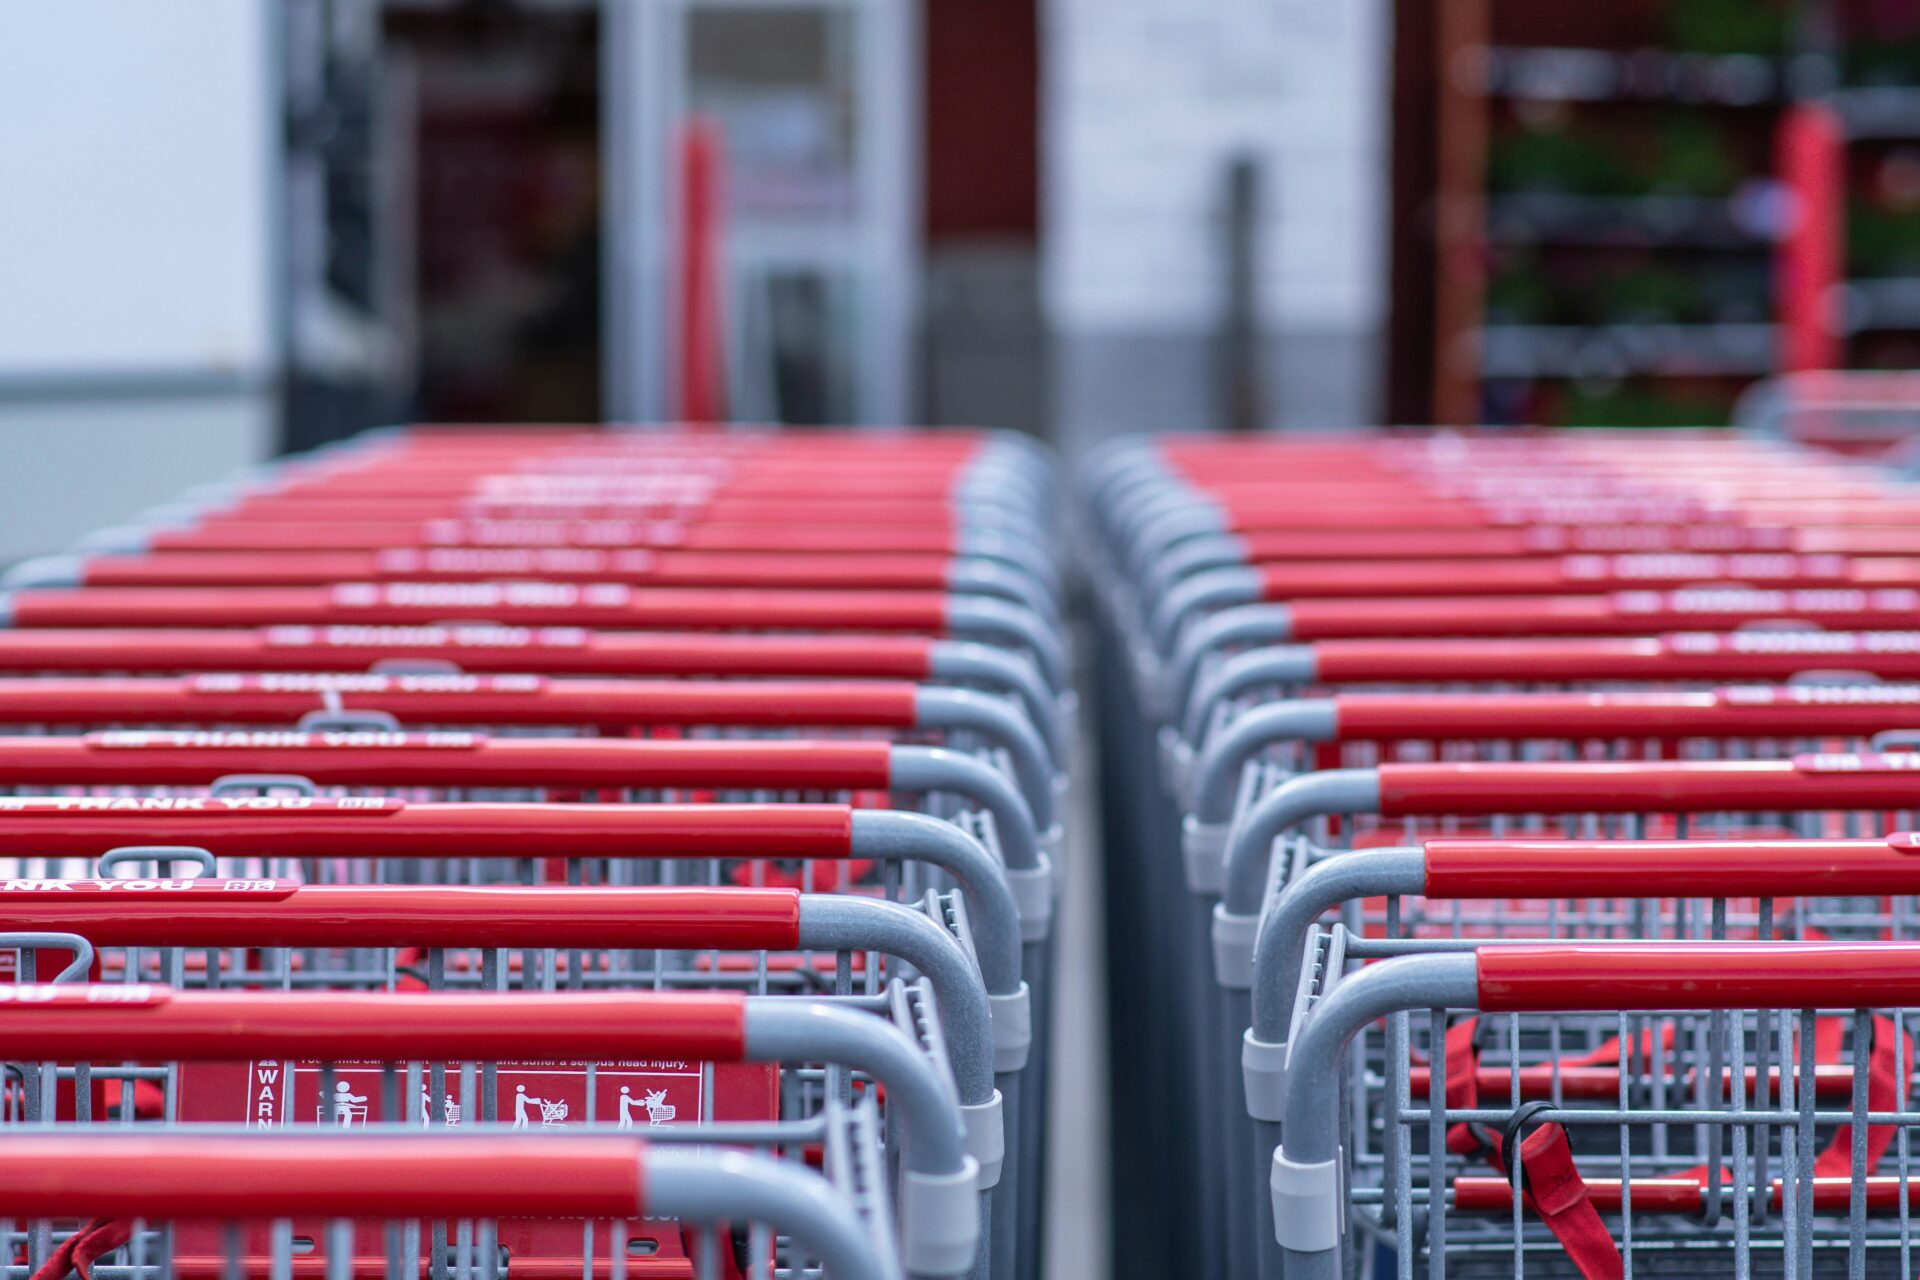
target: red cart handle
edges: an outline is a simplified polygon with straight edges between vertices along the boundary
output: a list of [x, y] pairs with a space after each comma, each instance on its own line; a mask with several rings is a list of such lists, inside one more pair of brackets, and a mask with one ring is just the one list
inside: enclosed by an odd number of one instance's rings
[[15, 1218], [259, 1219], [305, 1217], [387, 1220], [418, 1218], [582, 1218], [626, 1220], [642, 1213], [646, 1142], [616, 1137], [475, 1137], [458, 1141], [420, 1137], [368, 1136], [344, 1142], [324, 1138], [96, 1135], [84, 1137], [9, 1136], [0, 1166], [0, 1200]]
[[199, 846], [220, 857], [385, 857], [754, 858], [843, 859], [851, 856], [853, 808], [847, 805], [430, 803], [360, 797], [329, 799], [257, 797], [0, 797], [0, 845], [24, 856], [93, 856], [120, 846], [163, 844]]
[[941, 590], [952, 580], [953, 560], [949, 555], [896, 552], [768, 554], [692, 551], [612, 550], [589, 548], [526, 548], [403, 547], [362, 551], [169, 552], [165, 554], [82, 557], [79, 585], [155, 587], [317, 585], [348, 581], [497, 581], [505, 579], [715, 587]]
[[[1856, 581], [1854, 562], [1834, 555], [1654, 553], [1495, 560], [1405, 560], [1300, 562], [1260, 566], [1262, 598], [1273, 602], [1297, 598], [1525, 595], [1624, 589], [1651, 584], [1683, 584], [1719, 581], [1794, 587], [1837, 587]], [[1913, 581], [1912, 565], [1908, 562], [1875, 563], [1870, 576], [1873, 582]], [[1891, 565], [1899, 565], [1906, 576], [1895, 577]]]
[[795, 890], [751, 888], [526, 888], [514, 886], [306, 885], [270, 880], [0, 880], [0, 920], [8, 929], [71, 932], [99, 946], [212, 947], [543, 947], [790, 950], [800, 947], [800, 894]]
[[908, 636], [724, 635], [587, 631], [578, 627], [431, 625], [274, 626], [253, 630], [174, 630], [86, 629], [0, 632], [0, 669], [12, 671], [304, 671], [363, 672], [378, 663], [450, 663], [464, 671], [647, 676], [785, 676], [926, 678], [931, 672], [935, 641]]
[[345, 583], [327, 587], [259, 587], [220, 589], [122, 588], [17, 591], [10, 596], [12, 624], [21, 627], [219, 627], [276, 623], [309, 625], [438, 623], [450, 618], [481, 619], [535, 626], [630, 627], [652, 629], [745, 629], [792, 628], [943, 632], [948, 624], [948, 595], [936, 592], [769, 591], [680, 588], [643, 589], [615, 583]]
[[913, 727], [918, 685], [897, 681], [793, 680], [758, 681], [550, 679], [534, 676], [334, 674], [221, 674], [161, 678], [0, 679], [0, 723], [267, 723], [290, 726], [311, 712], [385, 712], [406, 724], [687, 725]]
[[773, 527], [818, 524], [871, 528], [920, 523], [952, 531], [961, 526], [945, 488], [917, 498], [856, 493], [808, 498], [704, 496], [691, 490], [679, 493], [633, 484], [582, 485], [532, 481], [500, 484], [485, 488], [392, 480], [355, 487], [276, 494], [234, 519], [260, 521], [264, 517], [299, 521], [325, 514], [330, 503], [342, 498], [379, 501], [391, 520], [423, 520], [456, 515], [469, 497], [570, 502], [585, 506], [612, 504], [632, 510], [720, 524], [746, 524]]
[[653, 1058], [738, 1062], [746, 1053], [746, 997], [732, 992], [671, 992], [467, 993], [255, 992], [175, 990], [137, 985], [0, 987], [0, 1030], [10, 1050], [29, 1060], [72, 1062], [107, 1057], [148, 1061], [245, 1061], [257, 1058], [404, 1061], [500, 1061], [523, 1057], [530, 1051], [569, 1062]]
[[1569, 740], [1620, 737], [1672, 739], [1747, 736], [1867, 735], [1920, 724], [1920, 686], [1880, 685], [1839, 689], [1827, 686], [1734, 688], [1700, 692], [1515, 694], [1511, 695], [1342, 694], [1334, 699], [1338, 736], [1349, 741], [1436, 738], [1501, 737]]
[[1732, 630], [1756, 621], [1795, 620], [1853, 629], [1895, 629], [1910, 625], [1920, 608], [1920, 592], [1901, 587], [1788, 590], [1712, 586], [1661, 591], [1626, 591], [1609, 595], [1473, 596], [1355, 600], [1301, 599], [1288, 603], [1293, 637], [1301, 640], [1406, 636], [1520, 636], [1640, 634], [1684, 630]]
[[949, 523], [873, 526], [810, 525], [793, 527], [699, 523], [676, 519], [638, 518], [644, 514], [600, 505], [576, 510], [577, 514], [534, 503], [489, 504], [443, 519], [398, 521], [385, 503], [370, 522], [302, 520], [248, 521], [207, 518], [187, 528], [141, 531], [136, 543], [154, 552], [375, 551], [393, 548], [498, 548], [669, 549], [803, 553], [857, 553], [877, 545], [903, 552], [953, 553], [965, 540]]
[[322, 785], [573, 787], [607, 789], [664, 788], [769, 788], [840, 791], [889, 789], [892, 745], [886, 741], [800, 740], [681, 740], [496, 738], [461, 732], [190, 730], [105, 732], [77, 738], [0, 737], [0, 785], [205, 785], [225, 775], [264, 771], [301, 777]]
[[1601, 894], [1612, 890], [1640, 896], [1691, 898], [1904, 894], [1920, 892], [1920, 859], [1883, 840], [1744, 841], [1740, 840], [1586, 841], [1469, 840], [1444, 839], [1425, 841], [1425, 893], [1436, 898], [1474, 899]]
[[1311, 648], [1315, 678], [1332, 684], [1404, 680], [1504, 681], [1786, 679], [1799, 672], [1822, 667], [1867, 670], [1886, 678], [1920, 678], [1920, 632], [1747, 631], [1730, 633], [1684, 632], [1661, 636], [1604, 638], [1338, 639], [1318, 641]]
[[1896, 1008], [1920, 1003], [1920, 944], [1883, 943], [1711, 943], [1527, 944], [1476, 950], [1479, 1008], [1486, 1012], [1597, 1012], [1686, 1009]]
[[1384, 765], [1379, 767], [1380, 813], [1385, 816], [1485, 813], [1624, 813], [1777, 812], [1920, 808], [1920, 757], [1899, 754], [1839, 755], [1760, 761], [1664, 762], [1560, 762], [1505, 764]]
[[[1583, 553], [1720, 552], [1737, 553], [1798, 550], [1805, 552], [1854, 553], [1869, 550], [1866, 539], [1809, 538], [1807, 531], [1725, 524], [1684, 525], [1540, 525], [1525, 527], [1383, 531], [1336, 529], [1317, 531], [1277, 530], [1251, 532], [1238, 538], [1243, 559], [1251, 563], [1315, 560], [1439, 560]], [[1893, 550], [1909, 549], [1920, 555], [1920, 534], [1901, 540], [1886, 540]]]

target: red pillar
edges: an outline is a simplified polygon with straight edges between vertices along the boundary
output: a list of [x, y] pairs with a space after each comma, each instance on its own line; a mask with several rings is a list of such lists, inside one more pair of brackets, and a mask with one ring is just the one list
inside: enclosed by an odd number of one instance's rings
[[1778, 249], [1776, 285], [1781, 338], [1780, 369], [1788, 373], [1838, 368], [1845, 363], [1839, 288], [1844, 279], [1846, 177], [1844, 132], [1837, 114], [1824, 104], [1797, 104], [1783, 114], [1777, 138], [1777, 166], [1791, 205], [1788, 227]]
[[677, 256], [676, 331], [672, 338], [677, 356], [678, 419], [688, 423], [714, 424], [726, 418], [725, 369], [721, 305], [722, 141], [718, 127], [710, 121], [690, 117], [683, 125], [677, 142], [680, 177], [680, 240]]

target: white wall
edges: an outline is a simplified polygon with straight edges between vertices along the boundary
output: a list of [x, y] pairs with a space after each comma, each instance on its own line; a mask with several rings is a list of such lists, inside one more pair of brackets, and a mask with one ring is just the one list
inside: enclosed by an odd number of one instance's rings
[[1065, 335], [1203, 336], [1217, 327], [1224, 303], [1220, 239], [1227, 166], [1235, 154], [1250, 153], [1261, 160], [1267, 185], [1257, 252], [1263, 266], [1261, 316], [1278, 345], [1291, 334], [1310, 344], [1332, 339], [1374, 345], [1384, 315], [1391, 15], [1385, 0], [1047, 0], [1045, 10], [1045, 290], [1050, 319]]
[[65, 0], [55, 4], [0, 4], [0, 511], [0, 559], [60, 546], [83, 521], [124, 517], [193, 480], [213, 478], [265, 452], [274, 432], [268, 394], [276, 346], [271, 321], [279, 112], [272, 46], [272, 0], [200, 0], [176, 5], [137, 0]]

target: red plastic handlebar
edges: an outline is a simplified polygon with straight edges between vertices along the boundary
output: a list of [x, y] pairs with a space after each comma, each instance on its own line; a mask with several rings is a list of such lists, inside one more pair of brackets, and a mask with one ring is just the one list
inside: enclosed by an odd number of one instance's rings
[[486, 625], [284, 626], [250, 630], [93, 630], [0, 631], [0, 671], [311, 671], [362, 672], [380, 662], [448, 662], [468, 672], [533, 672], [554, 674], [925, 678], [930, 672], [932, 641], [907, 636], [723, 635], [586, 631], [580, 628]]
[[420, 1061], [491, 1061], [519, 1059], [534, 1050], [542, 1057], [576, 1062], [662, 1057], [700, 1061], [740, 1060], [745, 1051], [745, 997], [729, 992], [573, 992], [558, 994], [193, 991], [131, 985], [61, 987], [22, 985], [0, 988], [0, 1038], [28, 1060], [74, 1062], [104, 1057], [148, 1061], [247, 1061], [257, 1059]]
[[[1695, 525], [1539, 525], [1527, 527], [1406, 530], [1333, 529], [1316, 531], [1272, 530], [1249, 532], [1241, 538], [1249, 562], [1313, 560], [1498, 558], [1562, 553], [1823, 551], [1844, 553], [1867, 550], [1864, 539], [1810, 539], [1797, 530], [1711, 523]], [[1888, 543], [1893, 551], [1909, 548], [1920, 555], [1920, 535]]]
[[115, 587], [72, 591], [23, 590], [12, 595], [12, 622], [18, 627], [204, 627], [291, 624], [313, 625], [438, 623], [450, 619], [495, 621], [507, 624], [653, 629], [755, 629], [778, 628], [943, 632], [947, 625], [947, 594], [934, 592], [765, 591], [720, 589], [632, 588], [619, 583], [343, 583], [328, 587], [251, 587], [216, 589]]
[[413, 803], [390, 799], [131, 798], [0, 798], [0, 847], [17, 856], [94, 856], [119, 846], [164, 844], [199, 846], [221, 857], [768, 858], [828, 860], [850, 857], [852, 807], [841, 805], [662, 805], [487, 803]]
[[1892, 560], [1857, 566], [1845, 557], [1827, 555], [1658, 553], [1477, 560], [1295, 562], [1261, 567], [1263, 595], [1267, 600], [1494, 595], [1543, 595], [1562, 592], [1620, 590], [1648, 584], [1685, 584], [1716, 581], [1799, 588], [1846, 586], [1856, 581], [1913, 581], [1911, 562]]
[[496, 738], [464, 733], [319, 732], [208, 730], [109, 732], [78, 738], [0, 737], [0, 785], [203, 785], [229, 773], [264, 772], [298, 775], [323, 785], [364, 786], [663, 788], [885, 790], [890, 784], [890, 744], [882, 741], [800, 740], [675, 740]]
[[1289, 602], [1293, 636], [1300, 640], [1372, 637], [1461, 636], [1511, 637], [1524, 636], [1637, 634], [1683, 630], [1730, 630], [1758, 621], [1795, 620], [1855, 629], [1899, 628], [1911, 625], [1920, 607], [1920, 593], [1908, 588], [1776, 590], [1739, 587], [1705, 587], [1664, 591], [1628, 591], [1609, 595], [1473, 596], [1347, 600], [1302, 599]]
[[99, 946], [218, 947], [492, 947], [789, 950], [798, 946], [800, 894], [793, 890], [749, 888], [551, 888], [379, 885], [299, 885], [282, 880], [0, 880], [0, 926], [13, 930], [48, 930], [77, 933]]
[[1866, 735], [1920, 724], [1920, 686], [1876, 686], [1840, 689], [1818, 686], [1781, 689], [1764, 686], [1696, 692], [1610, 693], [1340, 695], [1335, 700], [1339, 735], [1342, 740], [1371, 740], [1480, 737], [1561, 739], [1626, 737], [1668, 740], [1740, 736]]
[[1736, 897], [1899, 894], [1920, 892], [1920, 858], [1877, 840], [1742, 841], [1738, 840], [1594, 841], [1448, 840], [1425, 841], [1427, 894], [1437, 898], [1478, 899], [1536, 896], [1611, 896]]
[[1480, 948], [1476, 953], [1480, 1008], [1486, 1012], [1629, 1011], [1668, 1009], [1720, 1009], [1887, 1008], [1911, 1006], [1920, 1000], [1920, 945], [1893, 943], [1845, 944], [1761, 943], [1697, 943], [1546, 944]]
[[1905, 808], [1920, 805], [1920, 771], [1896, 758], [1840, 756], [1781, 760], [1690, 762], [1553, 762], [1510, 764], [1380, 765], [1380, 813], [1387, 816], [1486, 813], [1782, 812]]
[[1658, 637], [1509, 639], [1331, 639], [1312, 645], [1318, 679], [1330, 684], [1409, 680], [1530, 681], [1786, 679], [1804, 670], [1839, 667], [1866, 670], [1888, 678], [1920, 678], [1920, 632], [1753, 631], [1729, 634], [1686, 632]]
[[395, 521], [389, 505], [375, 502], [366, 522], [358, 522], [342, 511], [337, 522], [287, 516], [274, 520], [207, 519], [189, 528], [156, 530], [147, 543], [154, 552], [376, 551], [394, 548], [680, 548], [692, 551], [744, 551], [806, 553], [853, 553], [878, 545], [902, 552], [953, 553], [960, 539], [947, 523], [878, 526], [693, 524], [675, 519], [643, 519], [605, 506], [578, 509], [576, 514], [533, 503], [485, 506], [453, 518]]
[[6, 1160], [0, 1160], [0, 1201], [16, 1219], [56, 1217], [248, 1220], [292, 1217], [394, 1219], [580, 1218], [622, 1220], [642, 1214], [646, 1142], [610, 1136], [551, 1138], [518, 1135], [446, 1141], [428, 1137], [372, 1136], [349, 1140], [249, 1135], [243, 1138], [101, 1134], [73, 1137], [8, 1137]]
[[773, 554], [593, 549], [406, 547], [364, 551], [171, 552], [151, 555], [87, 557], [83, 580], [88, 587], [167, 587], [313, 585], [347, 581], [481, 582], [514, 579], [588, 583], [601, 582], [670, 586], [916, 590], [941, 590], [948, 584], [952, 561], [948, 555], [881, 552], [858, 554]]
[[685, 725], [816, 726], [903, 728], [914, 726], [917, 686], [905, 682], [859, 681], [548, 680], [529, 676], [422, 675], [222, 674], [178, 678], [0, 679], [0, 723], [265, 723], [290, 726], [303, 714], [323, 710], [387, 712], [406, 724]]

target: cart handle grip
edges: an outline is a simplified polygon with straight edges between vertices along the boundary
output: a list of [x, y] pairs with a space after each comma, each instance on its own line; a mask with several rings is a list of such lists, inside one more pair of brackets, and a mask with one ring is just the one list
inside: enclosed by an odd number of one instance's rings
[[247, 629], [56, 628], [0, 631], [0, 670], [19, 673], [51, 671], [144, 672], [363, 672], [380, 661], [433, 660], [470, 672], [628, 676], [744, 676], [926, 678], [940, 642], [921, 636], [842, 633], [796, 635], [691, 633], [686, 631], [596, 632], [574, 625], [556, 627], [408, 625], [353, 625], [341, 626], [281, 625]]
[[220, 857], [285, 856], [740, 858], [844, 859], [851, 856], [853, 807], [839, 804], [661, 804], [413, 803], [393, 798], [0, 796], [0, 845], [48, 856], [96, 856], [104, 849], [139, 843], [192, 843]]
[[11, 928], [57, 930], [78, 935], [98, 946], [212, 947], [491, 947], [788, 950], [800, 947], [800, 892], [788, 889], [679, 887], [608, 888], [387, 885], [298, 885], [283, 880], [213, 879], [126, 882], [135, 888], [100, 880], [0, 881], [0, 909]]
[[1920, 893], [1920, 861], [1890, 840], [1654, 840], [1642, 841], [1486, 839], [1438, 839], [1423, 841], [1426, 894], [1438, 898], [1466, 899], [1627, 895], [1698, 898]]
[[592, 992], [557, 995], [325, 992], [280, 993], [193, 991], [131, 984], [75, 987], [20, 985], [0, 988], [0, 1037], [25, 1060], [79, 1062], [105, 1057], [153, 1062], [236, 1061], [278, 1057], [326, 1061], [503, 1061], [523, 1056], [531, 1044], [558, 1061], [603, 1061], [653, 1057], [702, 1061], [741, 1061], [746, 1053], [746, 999], [738, 993]]
[[1381, 816], [1498, 813], [1787, 812], [1817, 810], [1904, 809], [1915, 804], [1918, 756], [1837, 753], [1780, 760], [1489, 763], [1383, 765], [1378, 768]]
[[619, 1137], [362, 1137], [348, 1143], [324, 1138], [268, 1137], [65, 1135], [10, 1137], [0, 1169], [0, 1200], [16, 1218], [113, 1217], [261, 1219], [306, 1216], [384, 1220], [424, 1218], [633, 1218], [642, 1214], [647, 1143]]
[[1920, 1002], [1920, 944], [1886, 943], [1701, 942], [1697, 943], [1536, 944], [1478, 948], [1475, 953], [1479, 1007], [1486, 1012], [1619, 1012], [1676, 1009], [1904, 1008]]

